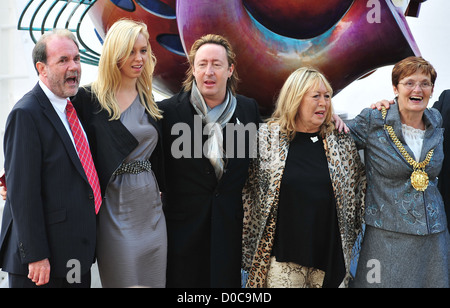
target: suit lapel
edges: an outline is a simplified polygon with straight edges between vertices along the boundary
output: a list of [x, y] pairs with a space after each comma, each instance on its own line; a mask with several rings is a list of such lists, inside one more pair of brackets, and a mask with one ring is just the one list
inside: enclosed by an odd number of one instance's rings
[[428, 152], [432, 149], [434, 149], [439, 145], [443, 138], [444, 128], [437, 128], [435, 123], [433, 122], [430, 110], [426, 109], [424, 113], [424, 119], [426, 128], [421, 155], [421, 161], [425, 159]]
[[[423, 161], [426, 157], [427, 153], [432, 149], [436, 148], [439, 144], [443, 136], [443, 128], [436, 128], [436, 124], [433, 120], [430, 110], [426, 109], [424, 112], [424, 118], [426, 129], [421, 153], [420, 157], [420, 161]], [[408, 145], [407, 145], [403, 135], [401, 122], [400, 121], [400, 116], [397, 104], [392, 105], [387, 114], [386, 119], [386, 124], [392, 126], [397, 137], [404, 146], [404, 147], [411, 157], [415, 157], [412, 151]], [[386, 132], [387, 137], [392, 143], [394, 148], [400, 157], [401, 156], [406, 162], [406, 160], [392, 141], [387, 131]]]
[[[185, 123], [189, 126], [190, 130], [191, 142], [191, 154], [193, 158], [197, 158], [201, 157], [209, 162], [209, 161], [203, 154], [203, 145], [206, 137], [203, 136], [203, 129], [204, 127], [200, 118], [195, 112], [190, 102], [189, 96], [190, 92], [182, 93], [177, 103], [176, 109], [177, 111], [178, 117], [177, 121], [173, 121], [172, 124], [179, 123]], [[193, 161], [198, 164], [200, 168], [204, 167], [201, 159], [194, 159]]]
[[60, 137], [63, 144], [67, 152], [75, 167], [85, 180], [88, 181], [84, 170], [82, 166], [79, 158], [75, 148], [68, 134], [66, 129], [58, 115], [51, 104], [49, 100], [38, 84], [34, 90], [35, 95], [36, 95], [41, 106], [44, 114], [49, 120], [54, 127], [57, 133]]
[[244, 125], [248, 124], [248, 120], [244, 111], [241, 104], [239, 104], [239, 100], [236, 105], [236, 108], [234, 113], [230, 121], [230, 123], [241, 124], [241, 123]]
[[[405, 149], [410, 156], [414, 158], [415, 157], [413, 152], [407, 144], [404, 138], [402, 129], [402, 125], [400, 121], [400, 116], [398, 107], [398, 103], [393, 105], [392, 104], [386, 115], [385, 123], [393, 128], [395, 134], [399, 140], [403, 145]], [[400, 150], [395, 144], [391, 138], [387, 130], [385, 128], [385, 133], [389, 141], [392, 145], [395, 150], [405, 163], [409, 165], [406, 160], [404, 156], [401, 154]]]
[[189, 96], [190, 92], [183, 92], [177, 102], [177, 105], [176, 109], [179, 117], [181, 121], [179, 122], [183, 122], [189, 125], [189, 127], [194, 127], [194, 117], [195, 113], [193, 113], [193, 108], [191, 107], [190, 100]]
[[[230, 120], [228, 124], [235, 125], [247, 125], [246, 121], [245, 114], [242, 109], [240, 104], [237, 103], [235, 111]], [[232, 157], [227, 157], [227, 161], [225, 167], [227, 169], [232, 169], [238, 157], [234, 157], [237, 155], [239, 146], [243, 146], [239, 141], [241, 136], [236, 137], [236, 135], [232, 137], [233, 149]], [[223, 131], [224, 148], [225, 152], [227, 149], [227, 130], [225, 127]], [[227, 173], [225, 172], [222, 178], [226, 177]], [[247, 146], [247, 142], [246, 141], [244, 146]], [[234, 129], [233, 132], [234, 135]]]
[[[234, 129], [229, 132], [233, 132], [234, 136], [231, 140], [233, 144], [233, 150], [232, 157], [228, 157], [226, 162], [225, 169], [228, 170], [234, 169], [239, 160], [244, 158], [239, 156], [241, 150], [245, 150], [244, 154], [246, 158], [252, 153], [248, 152], [251, 151], [250, 146], [250, 140], [247, 138], [252, 138], [257, 136], [240, 136], [236, 136], [235, 131], [238, 130], [237, 126], [240, 125], [246, 126], [245, 125], [249, 124], [249, 118], [241, 104], [239, 104], [239, 97], [237, 103], [235, 111], [228, 124], [234, 125]], [[226, 152], [226, 148], [227, 136], [226, 129], [224, 129], [223, 132], [224, 148]], [[227, 172], [224, 172], [221, 181], [226, 180], [227, 176]], [[244, 146], [244, 149], [240, 148]]]

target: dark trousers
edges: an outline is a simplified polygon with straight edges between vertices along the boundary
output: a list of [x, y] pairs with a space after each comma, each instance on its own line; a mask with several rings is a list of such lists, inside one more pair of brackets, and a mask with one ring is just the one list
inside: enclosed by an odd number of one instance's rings
[[90, 288], [91, 282], [91, 271], [81, 276], [81, 283], [68, 283], [67, 278], [50, 278], [49, 282], [42, 286], [38, 286], [26, 276], [22, 275], [18, 275], [9, 273], [8, 275], [9, 283], [9, 288]]

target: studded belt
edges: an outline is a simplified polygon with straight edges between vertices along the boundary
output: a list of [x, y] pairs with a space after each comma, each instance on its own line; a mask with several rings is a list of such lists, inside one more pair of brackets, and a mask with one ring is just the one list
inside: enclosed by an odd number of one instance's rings
[[128, 163], [122, 163], [120, 167], [112, 174], [118, 176], [119, 175], [127, 173], [132, 174], [138, 174], [145, 171], [151, 171], [151, 165], [150, 161], [146, 160], [144, 161], [136, 161]]

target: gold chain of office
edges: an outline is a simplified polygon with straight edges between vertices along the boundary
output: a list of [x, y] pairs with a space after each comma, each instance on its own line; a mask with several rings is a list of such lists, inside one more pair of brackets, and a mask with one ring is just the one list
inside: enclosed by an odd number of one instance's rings
[[[429, 164], [434, 153], [434, 149], [430, 150], [427, 154], [425, 160], [419, 163], [411, 157], [402, 144], [396, 135], [392, 127], [385, 124], [384, 127], [388, 132], [392, 140], [400, 152], [408, 163], [412, 166], [414, 170], [411, 176], [411, 183], [414, 188], [418, 191], [425, 191], [429, 184], [429, 179], [428, 175], [425, 171], [425, 167]], [[382, 107], [382, 114], [383, 118], [385, 120], [387, 112], [385, 107]]]

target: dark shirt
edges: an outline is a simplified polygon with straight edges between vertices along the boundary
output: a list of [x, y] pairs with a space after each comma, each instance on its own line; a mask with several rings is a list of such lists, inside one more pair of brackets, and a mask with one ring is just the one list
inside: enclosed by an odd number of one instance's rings
[[320, 269], [326, 272], [324, 286], [332, 286], [337, 287], [345, 275], [345, 268], [338, 226], [335, 200], [326, 157], [322, 139], [317, 134], [297, 133], [294, 139], [291, 143], [281, 184], [277, 223], [274, 247], [272, 255], [276, 256], [277, 262], [293, 262], [300, 265]]

